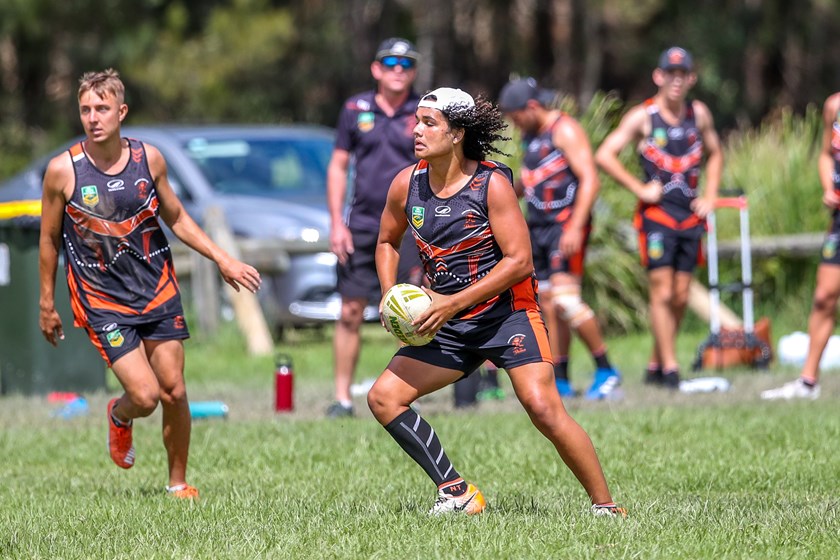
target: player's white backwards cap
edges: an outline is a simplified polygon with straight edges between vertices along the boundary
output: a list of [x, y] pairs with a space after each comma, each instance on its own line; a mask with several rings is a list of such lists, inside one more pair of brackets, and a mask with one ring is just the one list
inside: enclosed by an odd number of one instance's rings
[[443, 87], [434, 90], [424, 95], [418, 103], [418, 107], [423, 107], [435, 109], [445, 112], [449, 109], [465, 107], [465, 108], [474, 107], [475, 102], [472, 96], [460, 89]]

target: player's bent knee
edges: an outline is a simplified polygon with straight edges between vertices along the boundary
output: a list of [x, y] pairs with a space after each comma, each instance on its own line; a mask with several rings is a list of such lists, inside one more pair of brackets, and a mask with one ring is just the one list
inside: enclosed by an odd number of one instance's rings
[[175, 404], [179, 402], [187, 400], [186, 384], [180, 383], [171, 388], [166, 388], [162, 387], [160, 393], [160, 402], [167, 405]]
[[367, 403], [371, 412], [378, 421], [384, 425], [384, 424], [391, 419], [387, 418], [389, 409], [393, 408], [393, 404], [389, 398], [386, 391], [374, 384], [367, 394]]
[[553, 406], [548, 397], [537, 391], [534, 391], [525, 396], [520, 398], [521, 404], [532, 418], [543, 418], [549, 416], [552, 412]]
[[815, 294], [812, 306], [817, 311], [825, 313], [834, 313], [837, 307], [838, 299], [836, 294], [817, 291]]
[[159, 395], [151, 392], [142, 392], [144, 393], [128, 394], [128, 397], [131, 403], [136, 410], [139, 417], [145, 417], [151, 415], [157, 407], [159, 400]]

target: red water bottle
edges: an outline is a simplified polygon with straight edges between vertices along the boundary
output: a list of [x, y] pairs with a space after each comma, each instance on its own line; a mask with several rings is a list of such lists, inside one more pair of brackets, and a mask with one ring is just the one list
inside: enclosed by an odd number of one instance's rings
[[288, 412], [293, 410], [293, 386], [294, 376], [292, 366], [292, 361], [289, 355], [281, 354], [277, 356], [275, 375], [275, 412]]

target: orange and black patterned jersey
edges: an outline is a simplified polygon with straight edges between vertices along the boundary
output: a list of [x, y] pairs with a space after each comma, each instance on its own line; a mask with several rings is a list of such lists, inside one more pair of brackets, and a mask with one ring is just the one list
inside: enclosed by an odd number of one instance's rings
[[833, 181], [835, 190], [840, 192], [840, 112], [839, 110], [832, 125], [831, 144], [831, 154], [834, 160], [834, 166]]
[[129, 139], [130, 157], [125, 169], [114, 175], [105, 174], [89, 161], [80, 142], [69, 149], [75, 171], [75, 186], [72, 196], [66, 206], [63, 222], [63, 237], [68, 283], [77, 326], [94, 324], [112, 316], [139, 323], [183, 314], [169, 246], [158, 220], [159, 204], [143, 144], [137, 140]]
[[552, 136], [555, 129], [566, 114], [561, 114], [548, 129], [536, 135], [524, 138], [525, 148], [521, 177], [524, 188], [524, 196], [528, 209], [527, 216], [529, 226], [556, 224], [565, 222], [571, 215], [578, 188], [578, 179], [571, 169], [564, 153], [553, 144]]
[[640, 156], [646, 182], [657, 180], [663, 185], [663, 196], [658, 206], [677, 221], [684, 221], [692, 216], [691, 201], [697, 197], [697, 189], [704, 148], [702, 136], [698, 130], [692, 103], [687, 102], [684, 120], [673, 126], [665, 122], [655, 101], [651, 98], [644, 103], [651, 118], [651, 134], [643, 141]]
[[[502, 259], [503, 255], [490, 227], [487, 202], [489, 180], [494, 172], [502, 172], [510, 182], [512, 176], [510, 169], [499, 163], [488, 161], [480, 162], [474, 175], [455, 195], [445, 199], [435, 196], [429, 184], [427, 161], [421, 160], [412, 173], [405, 209], [410, 227], [420, 252], [426, 274], [433, 290], [445, 295], [454, 294], [479, 281]], [[537, 309], [535, 281], [533, 275], [487, 301], [467, 309], [456, 315], [455, 319], [470, 319], [480, 317], [494, 318], [504, 316], [518, 309]]]

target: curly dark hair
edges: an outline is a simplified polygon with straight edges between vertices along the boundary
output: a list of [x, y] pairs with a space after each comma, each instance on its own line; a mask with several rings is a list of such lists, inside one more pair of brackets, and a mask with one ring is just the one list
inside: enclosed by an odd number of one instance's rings
[[496, 153], [501, 155], [510, 156], [493, 145], [497, 142], [504, 142], [511, 139], [498, 133], [507, 127], [500, 110], [491, 102], [479, 94], [475, 99], [475, 106], [460, 105], [447, 107], [443, 112], [451, 127], [463, 128], [465, 130], [463, 147], [465, 158], [480, 161], [484, 161], [489, 153]]

